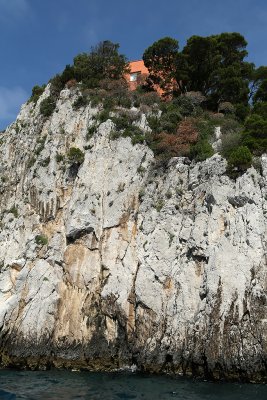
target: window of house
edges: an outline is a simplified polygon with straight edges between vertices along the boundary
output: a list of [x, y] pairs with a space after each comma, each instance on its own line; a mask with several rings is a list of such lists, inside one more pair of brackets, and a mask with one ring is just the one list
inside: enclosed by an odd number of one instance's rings
[[138, 77], [141, 73], [141, 71], [136, 71], [138, 72], [131, 73], [130, 76], [130, 82], [134, 82], [137, 81]]

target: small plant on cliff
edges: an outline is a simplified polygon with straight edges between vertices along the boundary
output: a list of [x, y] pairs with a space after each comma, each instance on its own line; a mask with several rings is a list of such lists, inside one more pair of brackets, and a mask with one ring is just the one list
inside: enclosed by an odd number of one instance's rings
[[42, 95], [45, 89], [45, 85], [39, 86], [37, 85], [32, 88], [32, 94], [29, 100], [29, 102], [31, 102], [36, 103], [41, 95]]
[[86, 140], [89, 141], [93, 136], [97, 130], [98, 126], [97, 122], [96, 124], [95, 122], [94, 124], [89, 127], [88, 127], [86, 136]]
[[89, 102], [89, 100], [86, 95], [82, 95], [80, 96], [76, 99], [72, 105], [72, 107], [74, 110], [78, 110], [79, 108], [87, 106]]
[[14, 205], [13, 205], [9, 211], [9, 212], [13, 214], [15, 218], [18, 218], [19, 215], [17, 207]]
[[46, 236], [44, 235], [36, 235], [35, 237], [35, 241], [37, 245], [39, 245], [44, 246], [48, 244], [48, 240]]
[[35, 149], [35, 153], [37, 157], [40, 153], [41, 153], [45, 146], [45, 143], [47, 136], [43, 136], [45, 137], [42, 137], [37, 140], [37, 144], [38, 144], [36, 148]]
[[55, 110], [56, 105], [56, 101], [53, 96], [49, 96], [40, 103], [40, 112], [43, 116], [47, 117], [51, 116], [54, 110]]
[[56, 156], [56, 161], [59, 163], [63, 161], [64, 159], [64, 155], [59, 153], [57, 153]]
[[35, 157], [31, 157], [28, 162], [27, 165], [28, 168], [30, 168], [35, 164], [36, 160], [36, 158]]
[[83, 163], [84, 159], [84, 154], [80, 149], [75, 147], [71, 147], [68, 152], [67, 155], [68, 159], [70, 163], [79, 164], [79, 165]]

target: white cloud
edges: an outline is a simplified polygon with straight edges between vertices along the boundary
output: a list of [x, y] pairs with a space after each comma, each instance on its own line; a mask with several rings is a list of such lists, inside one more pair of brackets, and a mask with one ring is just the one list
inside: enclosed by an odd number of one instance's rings
[[27, 92], [23, 88], [19, 87], [10, 88], [0, 87], [0, 123], [2, 124], [4, 119], [8, 123], [13, 121], [16, 117], [22, 104], [26, 101], [29, 96]]
[[3, 22], [8, 22], [8, 20], [12, 19], [16, 19], [24, 17], [30, 12], [30, 6], [28, 0], [0, 0], [0, 21]]

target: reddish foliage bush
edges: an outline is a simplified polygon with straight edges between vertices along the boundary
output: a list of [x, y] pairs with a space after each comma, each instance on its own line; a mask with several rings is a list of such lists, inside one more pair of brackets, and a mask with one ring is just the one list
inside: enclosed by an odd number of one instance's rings
[[190, 145], [195, 144], [198, 139], [198, 132], [195, 125], [195, 120], [190, 118], [182, 121], [179, 125], [177, 129], [177, 133], [173, 134], [165, 132], [155, 135], [155, 143], [154, 148], [157, 154], [164, 154], [169, 156], [167, 157], [181, 156], [185, 156], [189, 154], [190, 150]]
[[76, 79], [72, 79], [68, 81], [67, 80], [66, 86], [69, 90], [71, 87], [75, 87], [77, 83]]
[[181, 156], [188, 154], [189, 149], [189, 145], [184, 143], [181, 143], [180, 138], [176, 135], [163, 132], [157, 135], [156, 136], [156, 152], [159, 154], [165, 153], [164, 154], [168, 155], [168, 157]]
[[197, 122], [192, 118], [187, 118], [189, 119], [184, 119], [179, 125], [177, 131], [177, 137], [179, 138], [180, 142], [181, 143], [189, 145], [190, 144], [194, 144], [197, 142], [198, 136], [198, 132], [196, 128], [195, 122]]

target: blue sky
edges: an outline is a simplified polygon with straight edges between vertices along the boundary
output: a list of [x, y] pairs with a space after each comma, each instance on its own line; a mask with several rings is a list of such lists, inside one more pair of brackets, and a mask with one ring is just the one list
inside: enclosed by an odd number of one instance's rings
[[66, 64], [71, 63], [74, 56], [80, 52], [89, 51], [92, 45], [107, 39], [120, 44], [120, 49], [130, 60], [142, 58], [143, 51], [155, 41], [165, 36], [170, 36], [178, 39], [181, 49], [189, 37], [195, 34], [204, 36], [224, 32], [241, 32], [248, 41], [249, 59], [257, 65], [267, 65], [267, 4], [266, 0], [130, 0], [0, 0], [0, 53], [1, 57], [0, 70], [0, 129], [5, 128], [16, 116], [22, 103], [30, 96], [32, 87], [36, 84], [46, 83], [51, 77], [62, 70]]

